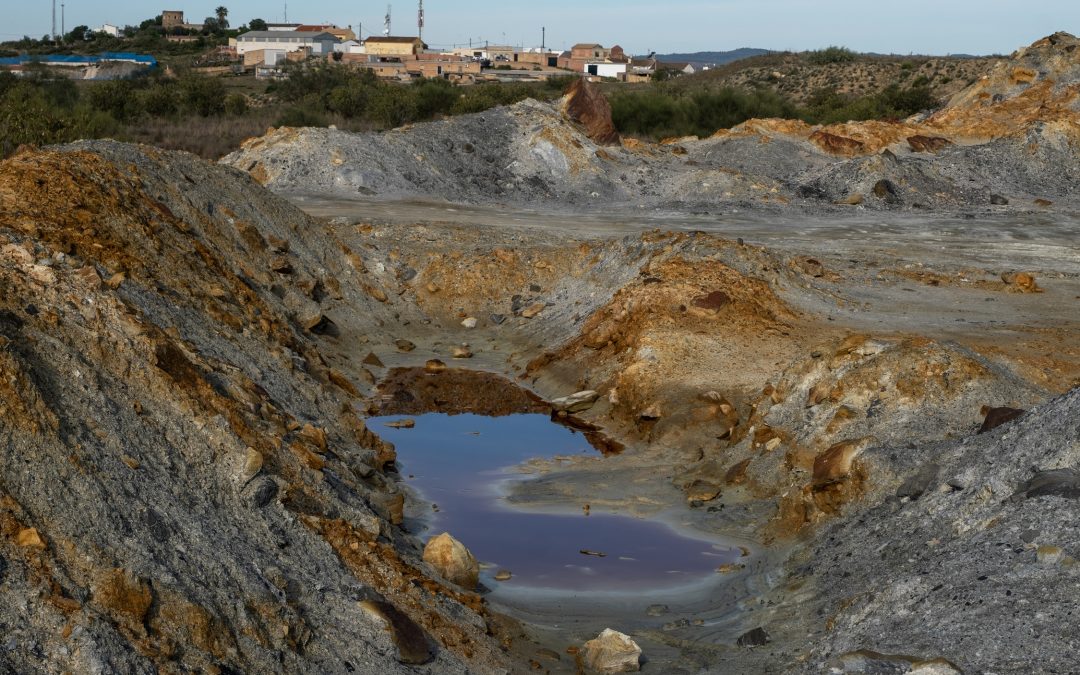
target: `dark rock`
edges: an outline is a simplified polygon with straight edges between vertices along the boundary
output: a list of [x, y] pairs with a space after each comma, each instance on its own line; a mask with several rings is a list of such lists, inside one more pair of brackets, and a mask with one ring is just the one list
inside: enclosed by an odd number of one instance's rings
[[500, 325], [505, 322], [506, 318], [505, 314], [494, 313], [489, 316], [490, 322], [496, 325]]
[[898, 488], [895, 495], [899, 498], [907, 497], [913, 500], [917, 499], [928, 490], [930, 489], [938, 474], [939, 468], [937, 464], [931, 462], [923, 465], [911, 476], [906, 479]]
[[277, 495], [278, 491], [278, 487], [276, 482], [268, 476], [264, 476], [256, 481], [250, 491], [250, 500], [253, 506], [257, 508], [261, 508], [267, 506]]
[[737, 640], [738, 647], [753, 647], [766, 645], [772, 639], [762, 627], [757, 627], [741, 635]]
[[889, 204], [896, 204], [900, 203], [900, 199], [898, 191], [895, 185], [892, 181], [885, 179], [881, 179], [874, 184], [873, 191], [874, 195]]
[[309, 329], [312, 334], [324, 336], [336, 337], [340, 335], [340, 331], [336, 324], [329, 318], [324, 315], [322, 315], [317, 323]]
[[147, 526], [153, 539], [161, 543], [165, 543], [169, 540], [171, 533], [168, 525], [161, 515], [155, 510], [151, 508], [146, 511], [145, 520]]
[[384, 364], [374, 352], [369, 352], [362, 361], [363, 364], [369, 365], [377, 367], [385, 367]]
[[984, 433], [1016, 419], [1025, 413], [1025, 410], [1008, 407], [995, 407], [991, 408], [986, 408], [984, 421], [977, 433]]
[[1048, 496], [1054, 496], [1072, 499], [1080, 499], [1080, 472], [1073, 469], [1056, 469], [1037, 472], [1021, 486], [1013, 496], [1015, 498], [1034, 498]]
[[799, 185], [796, 189], [796, 195], [801, 198], [808, 199], [829, 200], [830, 198], [827, 192], [822, 188], [815, 185], [805, 184], [803, 185]]
[[654, 604], [647, 607], [645, 614], [648, 616], [653, 617], [661, 616], [670, 612], [669, 606], [664, 604]]
[[996, 193], [990, 195], [990, 203], [993, 205], [1009, 205], [1009, 200], [1005, 197]]
[[395, 345], [400, 351], [405, 352], [410, 352], [415, 349], [416, 345], [410, 341], [405, 339], [399, 339], [395, 341]]

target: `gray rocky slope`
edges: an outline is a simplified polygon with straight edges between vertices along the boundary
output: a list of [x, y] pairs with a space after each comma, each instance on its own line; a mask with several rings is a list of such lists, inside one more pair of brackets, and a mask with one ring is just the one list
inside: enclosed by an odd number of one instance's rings
[[453, 202], [603, 209], [657, 207], [715, 211], [795, 209], [814, 212], [852, 208], [960, 212], [1000, 210], [1077, 209], [1075, 184], [1080, 175], [1077, 122], [1080, 117], [1080, 59], [1077, 38], [1063, 33], [1045, 39], [999, 63], [989, 74], [956, 96], [943, 110], [901, 122], [867, 122], [813, 128], [799, 122], [755, 120], [705, 139], [687, 138], [655, 145], [625, 140], [619, 145], [598, 145], [563, 113], [568, 101], [552, 103], [524, 102], [512, 106], [386, 132], [356, 134], [333, 129], [278, 129], [249, 142], [222, 161], [249, 172], [274, 191], [349, 197], [419, 198]]

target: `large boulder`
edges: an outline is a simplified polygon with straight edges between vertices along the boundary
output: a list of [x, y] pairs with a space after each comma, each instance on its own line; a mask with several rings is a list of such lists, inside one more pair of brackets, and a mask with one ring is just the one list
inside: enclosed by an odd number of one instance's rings
[[610, 629], [604, 629], [598, 637], [585, 643], [585, 662], [588, 667], [595, 671], [602, 673], [635, 672], [639, 670], [639, 661], [642, 650], [630, 637], [620, 632]]
[[452, 537], [449, 533], [444, 532], [428, 541], [423, 553], [423, 560], [432, 566], [442, 577], [455, 584], [469, 590], [474, 590], [478, 584], [479, 568], [479, 563], [469, 550], [460, 542]]
[[554, 399], [549, 402], [554, 411], [559, 412], [575, 413], [587, 410], [592, 407], [599, 397], [599, 393], [593, 390], [585, 390], [570, 395]]
[[579, 78], [568, 89], [565, 100], [564, 112], [571, 121], [582, 126], [587, 136], [599, 145], [617, 145], [620, 141], [620, 136], [612, 121], [610, 105], [598, 88], [583, 78]]

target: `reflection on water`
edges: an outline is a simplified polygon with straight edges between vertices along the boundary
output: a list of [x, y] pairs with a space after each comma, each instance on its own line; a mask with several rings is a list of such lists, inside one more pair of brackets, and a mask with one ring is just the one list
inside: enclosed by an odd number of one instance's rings
[[[505, 583], [523, 586], [575, 590], [621, 590], [656, 588], [684, 584], [715, 573], [716, 567], [741, 555], [727, 547], [680, 535], [662, 523], [596, 512], [586, 516], [580, 504], [566, 505], [578, 510], [574, 515], [527, 512], [507, 507], [498, 494], [498, 483], [508, 477], [506, 468], [531, 458], [595, 453], [583, 436], [551, 422], [545, 415], [525, 414], [497, 417], [427, 414], [414, 417], [417, 425], [411, 429], [393, 429], [383, 424], [399, 417], [371, 419], [369, 425], [397, 447], [399, 469], [406, 482], [437, 506], [428, 525], [431, 534], [447, 531], [466, 545], [481, 562], [491, 564], [484, 582], [491, 586], [496, 569], [509, 569], [514, 577]], [[583, 550], [604, 556], [582, 554]]]

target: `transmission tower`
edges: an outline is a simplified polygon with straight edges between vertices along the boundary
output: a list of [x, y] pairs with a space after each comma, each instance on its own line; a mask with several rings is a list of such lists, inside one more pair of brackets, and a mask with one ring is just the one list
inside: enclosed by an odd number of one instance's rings
[[390, 36], [391, 32], [391, 5], [388, 4], [386, 14], [384, 18], [384, 28], [383, 32], [384, 36]]
[[422, 36], [424, 25], [424, 15], [423, 0], [419, 0], [418, 17], [418, 36], [422, 41]]

